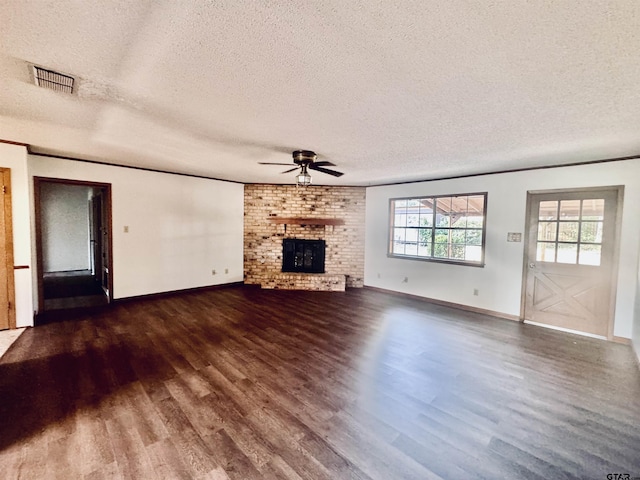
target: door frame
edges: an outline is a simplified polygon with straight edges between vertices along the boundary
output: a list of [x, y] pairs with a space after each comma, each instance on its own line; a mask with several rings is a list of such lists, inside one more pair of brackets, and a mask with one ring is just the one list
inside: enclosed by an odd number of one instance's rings
[[12, 195], [11, 172], [9, 168], [0, 167], [0, 173], [2, 176], [2, 185], [5, 187], [4, 192], [4, 210], [2, 213], [4, 216], [4, 224], [5, 246], [6, 255], [4, 268], [7, 273], [7, 298], [9, 303], [8, 314], [8, 323], [9, 329], [16, 329], [15, 283], [15, 276], [13, 235], [12, 214]]
[[[92, 218], [91, 233], [94, 238], [91, 248], [94, 258], [92, 267], [96, 270], [94, 274], [98, 279], [104, 293], [110, 298], [110, 285], [111, 273], [109, 261], [104, 262], [105, 252], [105, 243], [103, 231], [106, 227], [107, 232], [111, 231], [106, 214], [105, 204], [107, 201], [107, 195], [105, 190], [100, 189], [92, 198], [90, 204], [90, 214]], [[107, 242], [106, 255], [107, 259], [111, 258], [111, 250], [109, 249], [110, 241], [110, 237], [107, 237]], [[98, 208], [96, 208], [96, 200], [98, 200]], [[106, 273], [106, 283], [105, 280], [105, 271]]]
[[610, 186], [582, 187], [559, 189], [531, 190], [527, 191], [526, 207], [525, 214], [525, 230], [523, 238], [524, 244], [522, 271], [522, 280], [520, 322], [525, 323], [525, 313], [528, 271], [528, 260], [530, 252], [529, 245], [529, 238], [531, 231], [531, 210], [533, 202], [533, 196], [537, 195], [584, 192], [587, 193], [603, 191], [616, 191], [617, 193], [614, 231], [612, 265], [611, 268], [610, 289], [607, 324], [607, 340], [613, 341], [618, 339], [614, 335], [615, 312], [617, 288], [619, 264], [620, 248], [620, 240], [624, 193], [624, 185], [614, 185]]
[[105, 193], [105, 197], [103, 205], [107, 221], [108, 231], [108, 264], [109, 274], [108, 281], [109, 289], [108, 302], [111, 303], [113, 299], [113, 252], [112, 229], [112, 203], [111, 184], [107, 183], [66, 179], [43, 177], [33, 177], [34, 185], [35, 226], [37, 287], [38, 303], [38, 314], [44, 313], [43, 278], [43, 266], [42, 225], [41, 216], [42, 212], [40, 187], [44, 183], [54, 183], [66, 185], [73, 185], [100, 188], [104, 189]]

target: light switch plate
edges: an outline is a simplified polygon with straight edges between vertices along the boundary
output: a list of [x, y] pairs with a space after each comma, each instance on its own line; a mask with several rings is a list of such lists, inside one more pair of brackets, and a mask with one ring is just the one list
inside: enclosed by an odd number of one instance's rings
[[507, 242], [521, 242], [522, 240], [522, 233], [516, 232], [508, 232], [507, 237]]

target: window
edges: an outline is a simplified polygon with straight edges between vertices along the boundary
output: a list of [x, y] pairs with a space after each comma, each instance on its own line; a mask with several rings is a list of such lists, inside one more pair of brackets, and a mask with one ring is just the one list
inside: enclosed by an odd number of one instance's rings
[[487, 197], [486, 193], [391, 199], [390, 204], [390, 220], [389, 255], [395, 257], [447, 262], [480, 266], [484, 266], [485, 218]]
[[539, 206], [536, 256], [536, 260], [540, 262], [547, 262], [599, 266], [601, 262], [601, 255], [603, 236], [605, 200], [601, 197], [592, 199], [577, 199], [546, 201], [541, 201]]

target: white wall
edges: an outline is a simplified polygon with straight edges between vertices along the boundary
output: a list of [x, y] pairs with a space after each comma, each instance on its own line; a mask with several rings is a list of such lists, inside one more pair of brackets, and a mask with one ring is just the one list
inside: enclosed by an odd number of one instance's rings
[[[34, 176], [112, 183], [113, 265], [114, 299], [234, 282], [243, 281], [243, 185], [233, 183], [74, 161], [29, 154], [29, 175]], [[210, 271], [214, 269], [218, 272], [214, 277]], [[124, 233], [125, 225], [129, 231]]]
[[27, 152], [26, 147], [8, 144], [0, 143], [0, 167], [11, 168], [13, 232], [14, 265], [27, 266], [31, 268], [14, 271], [16, 297], [16, 323], [18, 327], [32, 326], [33, 322], [31, 270], [33, 266], [31, 259], [31, 236], [29, 208], [29, 188], [27, 168]]
[[89, 187], [80, 185], [70, 185], [44, 182], [40, 188], [43, 267], [44, 272], [59, 272], [79, 270], [90, 270], [89, 215]]
[[[640, 227], [640, 160], [630, 160], [617, 162], [499, 174], [389, 186], [367, 188], [365, 255], [365, 285], [451, 302], [515, 316], [520, 315], [524, 244], [506, 242], [507, 232], [524, 232], [525, 227], [527, 191], [598, 186], [625, 185], [616, 304], [614, 335], [631, 339], [637, 281]], [[486, 253], [484, 268], [393, 258], [387, 258], [388, 220], [389, 199], [396, 197], [481, 192], [488, 192]], [[473, 296], [473, 289], [479, 289], [479, 296]], [[406, 276], [409, 283], [401, 283]]]

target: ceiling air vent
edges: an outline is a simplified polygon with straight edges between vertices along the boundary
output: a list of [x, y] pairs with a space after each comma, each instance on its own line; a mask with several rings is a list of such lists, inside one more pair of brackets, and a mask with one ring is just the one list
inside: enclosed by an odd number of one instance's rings
[[73, 93], [74, 79], [73, 77], [57, 72], [39, 67], [34, 65], [33, 67], [35, 84], [41, 87], [57, 91], [71, 94]]

